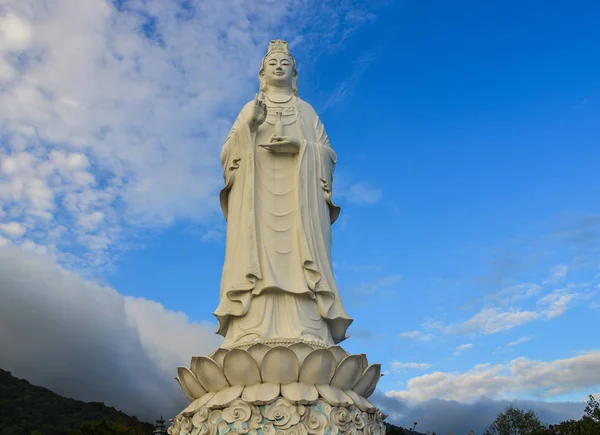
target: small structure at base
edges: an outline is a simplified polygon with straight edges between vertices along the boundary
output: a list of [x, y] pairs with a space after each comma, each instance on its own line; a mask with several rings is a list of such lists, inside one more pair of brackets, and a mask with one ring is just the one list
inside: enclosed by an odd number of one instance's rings
[[167, 431], [165, 428], [165, 421], [163, 418], [162, 414], [161, 414], [160, 418], [156, 420], [156, 423], [153, 431], [153, 435], [167, 435]]

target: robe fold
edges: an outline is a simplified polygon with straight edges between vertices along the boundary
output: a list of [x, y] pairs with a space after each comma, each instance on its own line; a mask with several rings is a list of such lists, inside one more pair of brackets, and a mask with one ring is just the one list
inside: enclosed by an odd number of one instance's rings
[[331, 225], [338, 217], [340, 210], [333, 202], [331, 193], [332, 177], [337, 158], [319, 118], [311, 106], [294, 96], [295, 121], [283, 134], [301, 138], [301, 146], [298, 155], [272, 153], [257, 146], [268, 133], [268, 125], [257, 132], [249, 130], [248, 121], [254, 101], [249, 102], [241, 111], [224, 144], [221, 154], [225, 183], [220, 195], [221, 206], [227, 222], [226, 249], [220, 292], [220, 303], [214, 314], [219, 322], [218, 333], [225, 336], [225, 346], [247, 339], [268, 339], [277, 338], [300, 339], [313, 336], [330, 344], [338, 343], [346, 338], [346, 331], [352, 320], [345, 312], [333, 276], [331, 254]]

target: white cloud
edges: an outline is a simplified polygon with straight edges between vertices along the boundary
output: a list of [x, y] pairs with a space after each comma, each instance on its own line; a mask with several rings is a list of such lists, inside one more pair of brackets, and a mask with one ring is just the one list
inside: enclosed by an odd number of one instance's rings
[[[470, 318], [462, 322], [445, 325], [437, 320], [438, 327], [446, 334], [481, 334], [488, 335], [510, 330], [536, 320], [543, 319], [549, 320], [560, 316], [566, 312], [576, 300], [587, 300], [594, 296], [594, 291], [584, 290], [591, 285], [585, 282], [578, 284], [572, 283], [566, 284], [564, 288], [555, 289], [550, 292], [540, 295], [545, 288], [535, 283], [526, 283], [510, 286], [487, 296], [485, 306]], [[557, 265], [552, 270], [551, 276], [556, 278], [555, 283], [566, 275], [569, 267], [562, 265]], [[533, 304], [527, 300], [537, 296]], [[525, 302], [529, 302], [529, 308], [525, 309]]]
[[9, 222], [0, 224], [0, 232], [1, 232], [11, 237], [17, 238], [22, 236], [26, 231], [26, 227], [20, 223], [16, 222]]
[[558, 264], [553, 266], [548, 277], [544, 280], [543, 284], [547, 285], [556, 284], [562, 281], [567, 275], [570, 269], [568, 265], [562, 264]]
[[[379, 57], [377, 52], [372, 51], [361, 54], [355, 62], [353, 71], [351, 75], [338, 84], [329, 97], [319, 108], [323, 112], [338, 104], [352, 94], [360, 78], [366, 71], [371, 64]], [[374, 199], [378, 200], [381, 195], [380, 191], [373, 189], [367, 189], [363, 186], [356, 184], [357, 191], [353, 195], [361, 195], [357, 198], [353, 198], [349, 197], [349, 201], [356, 200], [361, 203], [360, 199], [367, 199], [367, 204], [372, 204]]]
[[225, 238], [225, 232], [221, 230], [213, 229], [207, 231], [203, 234], [202, 235], [200, 239], [205, 242], [210, 242], [223, 241]]
[[411, 331], [409, 331], [400, 333], [399, 336], [402, 338], [411, 339], [428, 342], [432, 340], [434, 336], [430, 333], [425, 333], [421, 331], [415, 330]]
[[507, 344], [509, 346], [516, 346], [523, 343], [527, 342], [533, 339], [534, 337], [531, 335], [527, 336], [525, 336], [518, 339]]
[[[99, 267], [107, 264], [129, 232], [150, 226], [161, 227], [181, 218], [208, 225], [219, 214], [217, 193], [222, 184], [219, 151], [233, 118], [258, 85], [256, 76], [268, 42], [275, 35], [288, 39], [301, 64], [308, 66], [326, 50], [340, 43], [361, 24], [369, 21], [371, 7], [352, 0], [323, 2], [317, 14], [314, 0], [289, 2], [241, 0], [233, 7], [219, 0], [201, 2], [123, 1], [90, 0], [85, 2], [20, 0], [5, 4], [0, 12], [0, 126], [4, 134], [0, 146], [0, 201], [3, 205], [0, 223], [18, 222], [32, 231], [1, 235], [10, 241], [22, 236], [58, 255], [59, 261]], [[375, 201], [376, 191], [357, 188], [362, 201]], [[85, 248], [84, 258], [66, 255], [73, 245]]]
[[579, 295], [567, 289], [559, 289], [555, 290], [538, 300], [538, 306], [542, 311], [543, 315], [549, 319], [552, 319], [565, 313], [569, 307], [569, 304]]
[[519, 310], [504, 311], [499, 308], [484, 308], [468, 320], [462, 323], [450, 325], [445, 328], [445, 332], [451, 334], [470, 334], [475, 333], [488, 334], [492, 334], [512, 329], [516, 327], [527, 323], [540, 317], [540, 313], [533, 311], [517, 311]]
[[[427, 327], [437, 329], [446, 334], [461, 335], [481, 334], [489, 335], [511, 330], [537, 320], [551, 320], [564, 314], [578, 300], [589, 300], [595, 296], [595, 290], [589, 290], [591, 284], [583, 282], [578, 284], [570, 283], [561, 288], [544, 293], [544, 288], [536, 283], [525, 283], [511, 286], [486, 296], [484, 308], [466, 320], [449, 324], [439, 321], [430, 320]], [[562, 265], [554, 266], [552, 276], [565, 276], [568, 269]]]
[[600, 350], [570, 358], [546, 362], [529, 360], [525, 358], [517, 358], [506, 364], [487, 364], [479, 365], [463, 373], [454, 373], [436, 372], [413, 378], [407, 382], [407, 389], [403, 391], [389, 391], [387, 395], [415, 402], [420, 402], [435, 398], [440, 399], [473, 402], [481, 397], [502, 398], [518, 393], [524, 393], [544, 399], [558, 396], [563, 394], [585, 390], [600, 385], [600, 379], [597, 375], [600, 371]]
[[472, 348], [474, 344], [470, 343], [464, 343], [466, 344], [462, 344], [456, 347], [454, 354], [455, 355], [459, 355], [463, 352]]
[[216, 350], [222, 341], [222, 337], [215, 334], [216, 326], [207, 322], [191, 322], [185, 313], [172, 311], [165, 309], [162, 304], [142, 298], [125, 297], [125, 311], [129, 322], [137, 329], [140, 340], [146, 352], [166, 374], [173, 375], [174, 369], [177, 365], [189, 365], [189, 361], [192, 355], [207, 355]]
[[16, 51], [26, 49], [30, 44], [33, 31], [30, 24], [13, 13], [9, 12], [0, 17], [0, 51]]
[[378, 291], [383, 288], [389, 287], [399, 283], [402, 279], [402, 276], [396, 274], [382, 277], [372, 281], [372, 282], [362, 284], [353, 288], [353, 290], [359, 293], [366, 294], [372, 294]]
[[184, 313], [169, 311], [157, 302], [123, 296], [113, 289], [82, 280], [77, 274], [59, 268], [50, 256], [27, 252], [14, 247], [0, 248], [0, 286], [2, 293], [0, 308], [0, 367], [35, 384], [41, 385], [66, 396], [89, 401], [101, 401], [124, 411], [152, 421], [160, 414], [175, 415], [187, 403], [174, 379], [177, 365], [189, 365], [192, 355], [206, 355], [215, 350], [222, 341], [213, 324], [191, 322]]
[[366, 204], [371, 205], [377, 203], [381, 198], [382, 194], [381, 190], [361, 183], [355, 183], [346, 188], [342, 188], [342, 196], [347, 199], [348, 202], [352, 204]]
[[429, 363], [421, 363], [409, 362], [405, 363], [397, 361], [395, 361], [391, 363], [393, 370], [410, 369], [425, 370], [432, 367], [433, 366]]
[[517, 302], [531, 297], [538, 294], [543, 290], [541, 285], [534, 283], [524, 283], [507, 287], [496, 293], [490, 295], [486, 298], [490, 302], [496, 302], [502, 306], [512, 305]]

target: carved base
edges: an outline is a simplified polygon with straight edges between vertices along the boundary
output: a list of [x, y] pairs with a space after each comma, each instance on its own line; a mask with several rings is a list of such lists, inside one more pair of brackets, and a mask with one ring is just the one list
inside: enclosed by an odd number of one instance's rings
[[385, 435], [384, 415], [380, 411], [368, 412], [361, 411], [355, 405], [345, 406], [333, 406], [321, 399], [305, 405], [297, 405], [281, 396], [268, 405], [255, 405], [238, 398], [224, 409], [213, 409], [203, 406], [193, 411], [179, 414], [172, 422], [167, 434], [174, 435], [222, 435], [226, 434], [273, 435], [277, 432], [288, 435], [336, 435], [340, 434], [359, 435]]

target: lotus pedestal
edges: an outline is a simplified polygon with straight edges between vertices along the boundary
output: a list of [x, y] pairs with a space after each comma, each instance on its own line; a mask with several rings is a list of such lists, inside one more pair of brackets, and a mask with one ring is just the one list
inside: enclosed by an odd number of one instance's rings
[[338, 346], [323, 346], [317, 343], [282, 340], [275, 341], [255, 343], [232, 349], [219, 349], [209, 357], [192, 357], [191, 368], [179, 367], [177, 379], [185, 395], [192, 403], [171, 421], [170, 435], [209, 435], [238, 434], [271, 435], [277, 432], [293, 434], [335, 435], [341, 433], [372, 435], [385, 434], [384, 415], [369, 402], [368, 398], [374, 391], [381, 374], [379, 364], [369, 365], [365, 354], [351, 355]]

